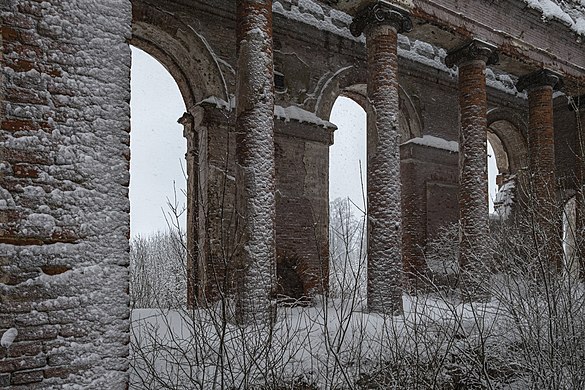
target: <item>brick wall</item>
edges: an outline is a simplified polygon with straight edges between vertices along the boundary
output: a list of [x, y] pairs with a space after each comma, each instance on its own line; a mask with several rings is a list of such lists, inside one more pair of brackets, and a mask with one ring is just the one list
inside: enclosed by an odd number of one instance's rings
[[4, 0], [2, 4], [2, 96], [0, 135], [0, 335], [11, 327], [19, 331], [15, 341], [8, 349], [0, 347], [0, 387], [11, 386], [16, 389], [59, 388], [66, 383], [87, 388], [124, 389], [127, 381], [129, 328], [128, 317], [128, 242], [129, 80], [130, 52], [125, 40], [130, 36], [130, 1], [95, 0], [90, 2], [19, 0]]
[[[298, 298], [319, 292], [327, 288], [328, 270], [328, 173], [329, 147], [331, 140], [331, 129], [305, 122], [277, 120], [275, 122], [276, 195], [276, 245], [279, 282], [276, 294]], [[200, 190], [202, 194], [200, 217], [200, 249], [201, 261], [199, 266], [205, 268], [202, 275], [208, 292], [213, 294], [207, 298], [213, 299], [219, 282], [226, 291], [235, 288], [236, 283], [232, 270], [235, 247], [242, 244], [236, 235], [234, 209], [235, 195], [235, 136], [233, 130], [233, 114], [209, 104], [204, 104], [195, 115], [200, 142]]]
[[423, 255], [426, 244], [435, 238], [440, 228], [445, 227], [453, 223], [457, 223], [459, 215], [458, 194], [458, 153], [436, 148], [412, 143], [401, 146], [401, 175], [403, 188], [402, 199], [402, 212], [404, 224], [403, 239], [405, 270], [410, 273], [426, 272], [426, 263]]

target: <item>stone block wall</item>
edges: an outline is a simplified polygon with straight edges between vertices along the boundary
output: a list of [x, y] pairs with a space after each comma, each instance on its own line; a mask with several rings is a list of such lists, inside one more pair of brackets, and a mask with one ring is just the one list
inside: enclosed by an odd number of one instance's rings
[[62, 388], [66, 384], [83, 388], [125, 389], [127, 383], [129, 328], [128, 292], [129, 178], [129, 91], [130, 51], [126, 41], [130, 36], [131, 6], [129, 1], [3, 0], [0, 6], [2, 35], [0, 133], [0, 335], [13, 328], [19, 333], [9, 348], [0, 347], [0, 387], [19, 389]]

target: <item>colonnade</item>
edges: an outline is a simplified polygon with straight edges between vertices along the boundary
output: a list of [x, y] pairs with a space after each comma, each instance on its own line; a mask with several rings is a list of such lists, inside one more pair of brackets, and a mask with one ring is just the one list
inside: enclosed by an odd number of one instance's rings
[[[270, 316], [272, 304], [271, 297], [275, 282], [275, 202], [272, 35], [272, 0], [243, 0], [238, 2], [237, 17], [238, 63], [237, 73], [236, 140], [236, 207], [238, 218], [238, 279], [240, 283], [236, 308], [237, 315], [243, 322]], [[356, 14], [349, 30], [356, 36], [365, 34], [367, 53], [368, 77], [367, 81], [369, 142], [367, 182], [368, 239], [367, 298], [369, 311], [395, 314], [402, 312], [403, 271], [400, 166], [400, 151], [397, 34], [409, 32], [413, 25], [407, 10], [384, 2], [377, 2]], [[459, 109], [460, 115], [459, 144], [459, 201], [460, 219], [459, 263], [462, 270], [476, 273], [489, 259], [484, 247], [489, 231], [487, 161], [486, 151], [487, 127], [486, 67], [498, 62], [497, 47], [472, 38], [465, 45], [449, 52], [446, 58], [446, 66], [458, 68]], [[562, 87], [561, 76], [544, 69], [520, 78], [517, 84], [518, 91], [527, 91], [529, 110], [529, 164], [533, 201], [542, 208], [536, 221], [544, 230], [543, 238], [554, 241], [555, 252], [550, 253], [553, 264], [559, 268], [562, 260], [559, 221], [555, 214], [556, 188], [554, 153], [553, 92]], [[582, 182], [582, 168], [578, 176]]]

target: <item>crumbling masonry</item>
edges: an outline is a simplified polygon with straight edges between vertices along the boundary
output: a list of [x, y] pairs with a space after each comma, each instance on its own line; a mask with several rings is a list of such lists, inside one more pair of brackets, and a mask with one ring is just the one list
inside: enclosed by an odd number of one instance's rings
[[[583, 10], [577, 5], [569, 13], [551, 14], [531, 1], [438, 0], [344, 1], [288, 0], [92, 0], [5, 0], [0, 3], [1, 20], [0, 149], [0, 334], [13, 327], [19, 334], [9, 349], [0, 348], [0, 388], [60, 388], [66, 384], [92, 388], [125, 389], [127, 384], [129, 328], [128, 288], [130, 43], [146, 51], [165, 65], [178, 84], [188, 110], [180, 120], [187, 140], [189, 273], [188, 294], [190, 305], [204, 305], [227, 293], [236, 297], [236, 317], [240, 322], [265, 321], [273, 315], [275, 298], [300, 298], [328, 290], [328, 153], [336, 127], [327, 120], [336, 98], [343, 94], [359, 102], [368, 114], [368, 309], [389, 314], [402, 311], [402, 286], [427, 271], [422, 250], [443, 225], [460, 222], [460, 266], [471, 270], [484, 260], [478, 251], [488, 230], [485, 140], [494, 145], [502, 182], [518, 177], [534, 189], [529, 200], [545, 206], [539, 222], [552, 238], [560, 233], [553, 205], [576, 196], [578, 229], [585, 227], [583, 192], [583, 108], [585, 77]], [[551, 252], [551, 262], [563, 261], [560, 254]], [[516, 203], [511, 214], [522, 210]]]

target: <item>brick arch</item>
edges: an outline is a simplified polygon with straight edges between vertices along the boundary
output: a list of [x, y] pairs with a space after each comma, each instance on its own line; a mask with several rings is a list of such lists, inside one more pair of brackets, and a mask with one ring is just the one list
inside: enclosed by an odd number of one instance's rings
[[[362, 107], [366, 112], [368, 111], [367, 88], [366, 82], [367, 76], [365, 65], [361, 66], [352, 65], [342, 68], [332, 75], [324, 84], [315, 105], [315, 111], [318, 117], [323, 118], [329, 118], [334, 104], [339, 96], [345, 96], [352, 99]], [[400, 84], [398, 85], [399, 93], [400, 115], [399, 120], [402, 137], [402, 143], [409, 139], [421, 136], [422, 132], [422, 123], [418, 111], [406, 90]]]
[[196, 104], [210, 96], [215, 96], [229, 102], [229, 94], [224, 76], [213, 52], [204, 38], [191, 27], [183, 23], [176, 17], [139, 1], [134, 1], [133, 6], [132, 33], [131, 44], [143, 50], [154, 57], [167, 69], [178, 85], [188, 110]]
[[526, 136], [527, 132], [527, 125], [520, 116], [516, 113], [507, 109], [499, 108], [495, 108], [488, 111], [487, 115], [488, 133], [488, 138], [495, 152], [498, 169], [502, 174], [515, 174], [527, 164], [528, 153]]

